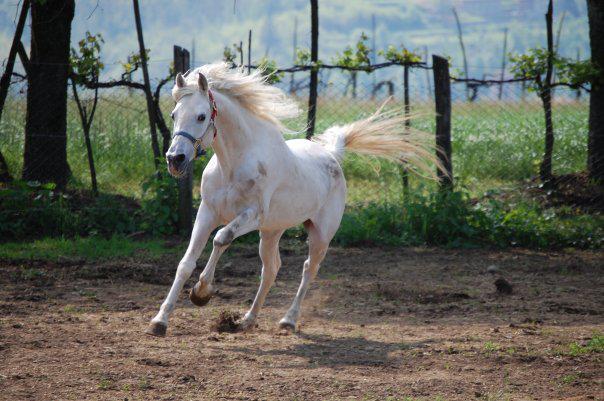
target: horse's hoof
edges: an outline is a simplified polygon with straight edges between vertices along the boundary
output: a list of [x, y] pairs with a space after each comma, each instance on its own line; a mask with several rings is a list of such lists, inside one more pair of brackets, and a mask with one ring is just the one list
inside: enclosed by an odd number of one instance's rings
[[159, 322], [151, 322], [145, 331], [145, 335], [146, 334], [157, 337], [164, 337], [166, 334], [167, 327], [168, 326], [163, 323]]
[[279, 323], [279, 328], [283, 330], [286, 330], [291, 332], [295, 332], [296, 330], [296, 324], [288, 320], [282, 319]]
[[191, 302], [195, 305], [200, 307], [204, 306], [209, 302], [212, 297], [213, 293], [214, 292], [210, 291], [204, 296], [198, 296], [197, 294], [199, 290], [199, 282], [195, 284], [195, 285], [190, 291], [189, 297], [190, 297]]
[[237, 331], [240, 332], [248, 332], [254, 329], [257, 325], [255, 321], [256, 320], [248, 320], [244, 318], [237, 322]]

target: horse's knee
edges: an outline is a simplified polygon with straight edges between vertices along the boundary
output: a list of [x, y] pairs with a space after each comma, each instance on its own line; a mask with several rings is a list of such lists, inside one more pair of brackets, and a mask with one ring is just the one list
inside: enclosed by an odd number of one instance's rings
[[178, 266], [177, 268], [176, 275], [177, 277], [186, 281], [189, 278], [196, 266], [196, 262], [194, 261], [181, 261]]
[[213, 245], [216, 247], [223, 247], [228, 245], [233, 241], [235, 234], [233, 230], [231, 228], [225, 227], [218, 231], [213, 240]]

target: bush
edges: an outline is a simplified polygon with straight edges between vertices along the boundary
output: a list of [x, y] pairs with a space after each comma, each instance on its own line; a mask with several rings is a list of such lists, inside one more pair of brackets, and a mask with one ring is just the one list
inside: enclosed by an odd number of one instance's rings
[[141, 228], [145, 231], [153, 235], [167, 235], [176, 233], [178, 228], [178, 182], [171, 177], [163, 175], [153, 175], [143, 183], [142, 220], [142, 224]]
[[348, 207], [334, 241], [341, 246], [362, 245], [435, 245], [452, 247], [499, 246], [519, 246], [537, 248], [560, 248], [565, 247], [594, 248], [604, 246], [604, 217], [587, 215], [569, 216], [550, 209], [543, 209], [537, 204], [523, 203], [515, 205], [505, 205], [499, 201], [489, 200], [485, 203], [472, 203], [467, 194], [458, 191], [449, 193], [437, 193], [426, 196], [416, 194], [400, 204], [369, 202]]
[[[524, 202], [515, 203], [486, 199], [475, 202], [464, 191], [442, 192], [424, 195], [421, 190], [398, 202], [372, 202], [358, 203], [347, 207], [333, 243], [343, 246], [374, 245], [424, 245], [456, 247], [497, 246], [518, 246], [534, 248], [561, 248], [565, 247], [596, 248], [604, 245], [604, 217], [597, 214], [589, 215], [577, 214], [571, 209], [545, 209], [536, 203]], [[143, 199], [140, 206], [134, 200], [114, 195], [101, 195], [96, 198], [85, 192], [57, 192], [52, 185], [17, 182], [6, 188], [0, 188], [0, 242], [49, 237], [101, 236], [106, 238], [141, 231], [157, 236], [169, 235], [177, 232], [178, 204], [178, 182], [170, 177], [158, 177], [154, 175], [143, 184]], [[287, 237], [303, 240], [307, 237], [300, 226], [287, 231]], [[258, 235], [255, 231], [239, 239], [244, 242], [258, 242]]]
[[37, 238], [48, 236], [55, 236], [96, 235], [111, 236], [115, 234], [125, 234], [135, 231], [137, 226], [137, 205], [132, 201], [120, 196], [102, 195], [98, 197], [94, 197], [84, 192], [59, 192], [54, 190], [54, 186], [50, 184], [41, 184], [34, 182], [15, 182], [9, 187], [0, 189], [0, 241]]

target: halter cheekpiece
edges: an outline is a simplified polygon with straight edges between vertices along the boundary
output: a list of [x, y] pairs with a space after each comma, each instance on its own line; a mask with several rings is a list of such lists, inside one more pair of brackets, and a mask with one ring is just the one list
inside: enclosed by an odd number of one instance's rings
[[[196, 138], [184, 131], [178, 131], [174, 133], [173, 138], [177, 136], [182, 136], [186, 138], [191, 141], [195, 150], [195, 158], [200, 157], [206, 153], [204, 149], [201, 146], [202, 139], [203, 139], [207, 132], [203, 133], [200, 138]], [[216, 138], [217, 134], [217, 129], [215, 124], [215, 120], [217, 116], [218, 112], [215, 100], [211, 90], [208, 87], [208, 96], [210, 104], [212, 109], [209, 123], [213, 128], [213, 137]], [[209, 130], [209, 124], [208, 127]]]

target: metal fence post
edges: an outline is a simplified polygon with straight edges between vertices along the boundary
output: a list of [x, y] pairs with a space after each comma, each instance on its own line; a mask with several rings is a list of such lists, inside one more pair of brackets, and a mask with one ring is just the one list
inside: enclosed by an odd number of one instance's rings
[[450, 81], [449, 64], [447, 59], [433, 54], [434, 93], [435, 97], [436, 121], [436, 135], [437, 157], [443, 165], [445, 172], [439, 170], [437, 173], [440, 180], [442, 189], [451, 189], [453, 185], [453, 174], [451, 142], [451, 90]]
[[[188, 169], [186, 173], [182, 178], [178, 180], [179, 192], [178, 221], [178, 227], [181, 235], [186, 236], [190, 234], [192, 230], [193, 212], [192, 199], [193, 177], [193, 163], [189, 163]], [[174, 47], [174, 64], [175, 72], [185, 73], [190, 67], [190, 58], [189, 51], [176, 45]]]

